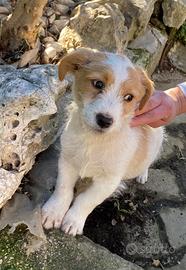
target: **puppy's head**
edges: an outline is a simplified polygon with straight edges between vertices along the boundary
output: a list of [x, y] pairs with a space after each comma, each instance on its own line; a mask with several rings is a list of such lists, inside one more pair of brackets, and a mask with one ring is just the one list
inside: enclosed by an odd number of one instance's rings
[[128, 123], [136, 108], [142, 109], [153, 92], [153, 83], [142, 69], [134, 66], [126, 56], [119, 55], [111, 53], [106, 53], [84, 48], [80, 48], [65, 56], [60, 62], [58, 69], [59, 75], [59, 79], [63, 80], [66, 74], [70, 73], [74, 75], [74, 81], [73, 88], [75, 100], [78, 106], [84, 124], [95, 131], [105, 132], [109, 132], [113, 130], [120, 129], [124, 123]]

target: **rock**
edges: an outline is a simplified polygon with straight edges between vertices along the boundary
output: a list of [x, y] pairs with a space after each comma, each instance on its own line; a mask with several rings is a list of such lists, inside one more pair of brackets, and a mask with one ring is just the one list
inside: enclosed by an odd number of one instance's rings
[[0, 22], [4, 20], [7, 16], [8, 15], [2, 14], [0, 14]]
[[54, 10], [50, 7], [46, 7], [45, 11], [45, 15], [48, 17], [52, 16], [54, 14]]
[[139, 65], [146, 69], [149, 74], [152, 74], [158, 64], [160, 59], [167, 40], [167, 36], [166, 33], [161, 33], [158, 29], [149, 26], [143, 35], [137, 38], [129, 44], [126, 53], [131, 60], [138, 65]]
[[53, 43], [54, 42], [54, 38], [49, 36], [48, 36], [43, 39], [43, 43]]
[[163, 21], [166, 26], [173, 27], [178, 29], [184, 22], [186, 19], [186, 1], [184, 0], [178, 0], [180, 1], [174, 0], [163, 0], [162, 6], [163, 10]]
[[39, 37], [44, 38], [46, 35], [46, 28], [42, 27], [40, 27], [39, 32]]
[[56, 17], [56, 15], [54, 14], [50, 16], [49, 19], [48, 19], [50, 24], [51, 24], [55, 21]]
[[63, 49], [61, 45], [62, 44], [58, 44], [60, 43], [53, 41], [55, 42], [51, 42], [46, 45], [47, 48], [50, 47], [56, 48], [54, 49], [58, 52], [61, 52]]
[[46, 48], [43, 55], [44, 61], [44, 63], [49, 63], [50, 61], [51, 60], [56, 57], [57, 53], [57, 51], [54, 47], [50, 46]]
[[74, 7], [75, 6], [75, 2], [71, 0], [56, 0], [56, 2], [58, 2], [60, 4], [65, 5], [69, 7]]
[[59, 35], [61, 31], [69, 22], [69, 18], [68, 18], [64, 16], [58, 20], [55, 20], [49, 30], [51, 33]]
[[[40, 22], [41, 20], [41, 26], [45, 28], [46, 28], [48, 24], [48, 20], [47, 17], [43, 16], [42, 15]], [[53, 16], [53, 15], [52, 14], [52, 16]]]
[[5, 6], [0, 6], [0, 14], [3, 14], [8, 15], [10, 13], [8, 9], [9, 8], [3, 7]]
[[157, 200], [161, 198], [166, 198], [170, 199], [172, 195], [172, 197], [178, 197], [179, 199], [179, 190], [178, 186], [176, 182], [176, 177], [172, 171], [168, 171], [168, 169], [165, 170], [161, 169], [162, 170], [156, 169], [151, 169], [150, 167], [149, 174], [148, 180], [149, 179], [145, 185], [140, 185], [139, 183], [139, 188], [142, 190], [146, 190], [154, 192], [157, 194], [156, 198]]
[[67, 26], [62, 30], [58, 41], [63, 47], [67, 51], [72, 48], [81, 47], [87, 47], [94, 48], [102, 50], [123, 52], [124, 49], [127, 44], [127, 28], [125, 25], [125, 20], [123, 15], [119, 10], [117, 5], [103, 0], [97, 1], [90, 1], [80, 5], [76, 8], [74, 10], [68, 26]]
[[49, 63], [50, 60], [55, 58], [57, 55], [57, 53], [61, 52], [63, 50], [62, 46], [58, 43], [56, 42], [52, 42], [54, 43], [48, 43], [43, 55], [44, 59], [45, 64], [46, 63]]
[[0, 119], [0, 158], [1, 162], [0, 173], [0, 208], [10, 199], [20, 184], [23, 177], [31, 168], [34, 162], [35, 156], [40, 152], [47, 148], [53, 141], [59, 129], [60, 123], [60, 119], [57, 113], [57, 106], [56, 104], [68, 85], [67, 81], [59, 82], [57, 76], [57, 68], [54, 66], [37, 65], [27, 69], [15, 69], [14, 67], [4, 65], [0, 67], [0, 75], [1, 79], [0, 86], [1, 90], [0, 95], [0, 115], [2, 116]]
[[61, 231], [54, 230], [48, 233], [47, 239], [47, 243], [41, 247], [39, 251], [28, 256], [26, 254], [25, 249], [27, 249], [27, 254], [33, 245], [37, 245], [37, 241], [24, 234], [20, 228], [16, 233], [10, 235], [5, 231], [0, 234], [0, 249], [1, 269], [11, 269], [36, 270], [40, 269], [51, 270], [55, 269], [72, 270], [86, 270], [90, 269], [97, 270], [143, 270], [142, 268], [132, 263], [131, 263], [112, 253], [106, 249], [96, 244], [84, 237], [79, 237], [77, 238], [65, 235]]
[[186, 239], [185, 226], [182, 225], [185, 224], [186, 224], [186, 209], [182, 207], [178, 207], [180, 208], [170, 208], [168, 209], [164, 208], [160, 213], [160, 215], [165, 225], [167, 234], [169, 241], [170, 245], [175, 249], [180, 248], [180, 247], [185, 245]]
[[121, 0], [115, 0], [114, 2], [118, 3], [119, 7], [125, 18], [125, 23], [128, 29], [128, 40], [130, 41], [139, 36], [143, 34], [150, 20], [154, 7], [156, 0], [142, 0], [138, 1], [130, 0], [125, 1]]
[[171, 63], [177, 68], [182, 71], [186, 73], [186, 46], [179, 42], [176, 42], [168, 54], [168, 57]]
[[6, 0], [0, 0], [0, 6], [10, 6], [10, 1]]
[[56, 15], [66, 15], [68, 13], [69, 9], [69, 7], [65, 5], [59, 4], [58, 4], [54, 2], [53, 4], [52, 2], [52, 7], [54, 10]]

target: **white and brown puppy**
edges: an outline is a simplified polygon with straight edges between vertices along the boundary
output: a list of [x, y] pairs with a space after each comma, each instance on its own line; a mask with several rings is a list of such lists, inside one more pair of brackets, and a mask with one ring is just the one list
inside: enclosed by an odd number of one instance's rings
[[[153, 83], [141, 69], [134, 66], [126, 56], [119, 55], [111, 53], [105, 53], [88, 49], [81, 48], [65, 56], [61, 61], [59, 65], [59, 77], [62, 81], [67, 73], [72, 73], [74, 76], [73, 91], [74, 97], [74, 103], [69, 120], [61, 137], [61, 141], [62, 149], [58, 166], [58, 177], [56, 187], [53, 194], [43, 207], [42, 212], [43, 225], [46, 229], [53, 228], [60, 228], [67, 233], [74, 235], [78, 234], [82, 234], [84, 225], [87, 217], [97, 205], [101, 203], [113, 193], [120, 184], [122, 179], [126, 180], [138, 177], [138, 181], [142, 183], [146, 182], [148, 174], [148, 168], [155, 159], [160, 151], [163, 139], [163, 128], [158, 128], [154, 129], [148, 126], [144, 126], [133, 128], [130, 127], [130, 121], [134, 113], [135, 109], [143, 107], [153, 92]], [[92, 184], [88, 189], [78, 195], [73, 202], [74, 188], [78, 178], [90, 177], [93, 179]]]

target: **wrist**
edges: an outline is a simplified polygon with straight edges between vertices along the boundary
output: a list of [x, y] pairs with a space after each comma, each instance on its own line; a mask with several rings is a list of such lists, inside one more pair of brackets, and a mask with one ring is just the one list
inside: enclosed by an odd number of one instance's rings
[[181, 89], [177, 86], [177, 87], [172, 88], [165, 91], [167, 95], [168, 94], [172, 99], [174, 104], [176, 115], [177, 116], [185, 112], [186, 112], [186, 97]]

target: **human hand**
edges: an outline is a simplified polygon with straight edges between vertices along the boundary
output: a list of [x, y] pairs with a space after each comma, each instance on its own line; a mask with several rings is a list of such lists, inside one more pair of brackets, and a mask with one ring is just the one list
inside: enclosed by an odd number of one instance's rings
[[165, 91], [155, 91], [154, 93], [149, 100], [142, 110], [137, 110], [134, 117], [131, 122], [131, 127], [134, 127], [146, 124], [150, 125], [152, 127], [158, 127], [169, 124], [177, 115], [181, 113], [180, 103], [181, 98], [183, 94], [179, 87], [175, 87]]

